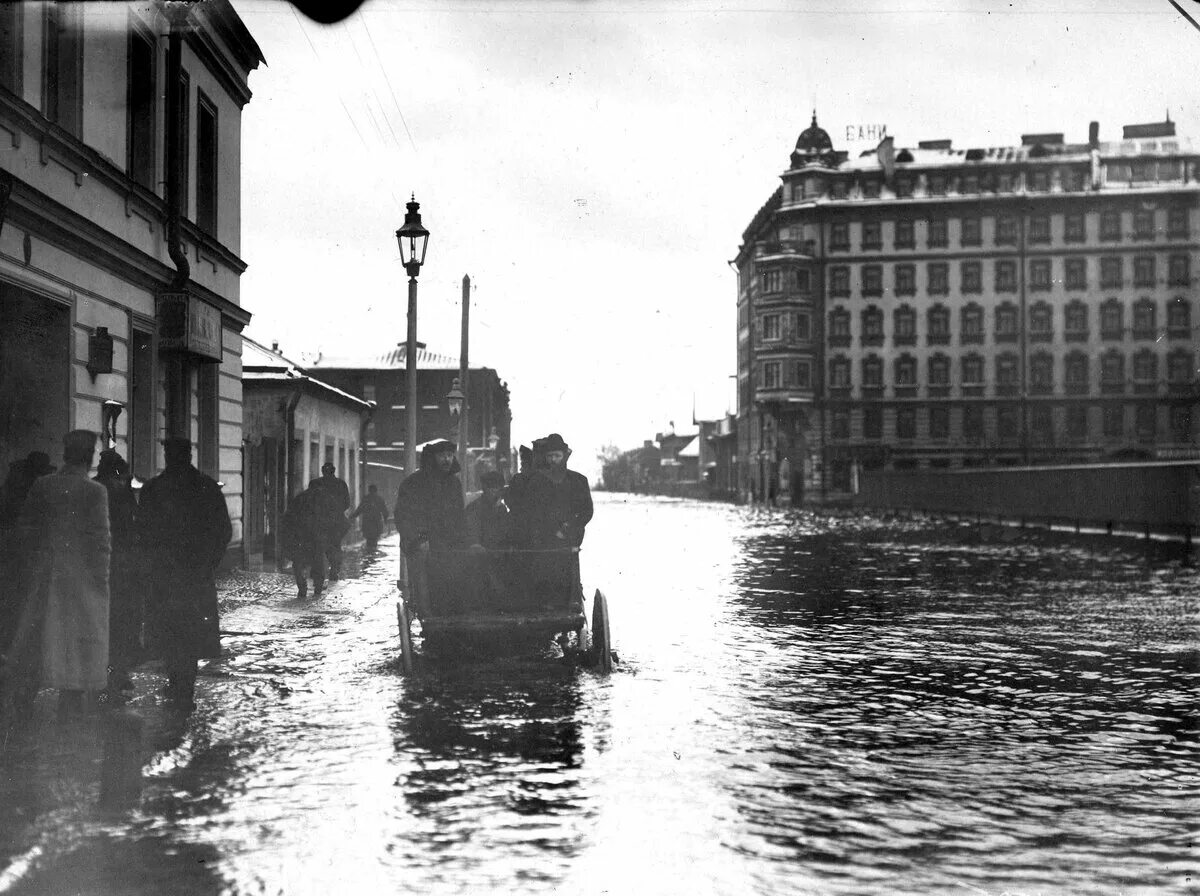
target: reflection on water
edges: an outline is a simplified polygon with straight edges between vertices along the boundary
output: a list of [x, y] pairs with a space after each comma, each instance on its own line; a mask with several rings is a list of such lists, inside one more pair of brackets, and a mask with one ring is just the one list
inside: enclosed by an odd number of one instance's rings
[[411, 678], [400, 676], [394, 614], [395, 542], [347, 566], [349, 578], [318, 600], [297, 601], [289, 578], [268, 579], [268, 593], [231, 601], [223, 616], [229, 655], [204, 669], [199, 710], [189, 719], [169, 716], [152, 697], [120, 713], [67, 726], [46, 717], [0, 750], [0, 892], [69, 892], [72, 880], [97, 893], [680, 893], [1195, 893], [1194, 809], [1200, 802], [1198, 574], [1128, 542], [1072, 540], [1007, 529], [765, 511], [673, 501], [600, 496], [583, 555], [585, 591], [606, 590], [621, 664], [611, 679], [567, 668], [550, 657], [440, 657]]

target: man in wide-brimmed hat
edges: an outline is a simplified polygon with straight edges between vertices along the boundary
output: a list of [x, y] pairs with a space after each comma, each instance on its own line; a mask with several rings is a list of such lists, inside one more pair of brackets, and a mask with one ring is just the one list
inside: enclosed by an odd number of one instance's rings
[[553, 433], [534, 443], [541, 462], [531, 478], [526, 491], [528, 537], [533, 547], [578, 547], [583, 541], [585, 528], [594, 513], [587, 477], [566, 468], [571, 450], [560, 434]]
[[[407, 477], [399, 486], [394, 516], [403, 551], [411, 567], [424, 569], [427, 575], [429, 595], [448, 600], [455, 598], [458, 585], [457, 567], [451, 553], [466, 548], [466, 532], [463, 486], [457, 475], [460, 469], [454, 443], [444, 440], [437, 440], [422, 446], [419, 469]], [[418, 612], [424, 613], [428, 607], [418, 607]]]

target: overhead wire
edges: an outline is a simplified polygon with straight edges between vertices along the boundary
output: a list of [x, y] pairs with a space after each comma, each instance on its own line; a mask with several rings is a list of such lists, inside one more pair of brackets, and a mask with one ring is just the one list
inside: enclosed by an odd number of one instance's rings
[[367, 35], [379, 67], [383, 75], [397, 113], [405, 130], [414, 153], [417, 152], [417, 147], [397, 99], [386, 68], [383, 64], [375, 41], [364, 12], [360, 19]]

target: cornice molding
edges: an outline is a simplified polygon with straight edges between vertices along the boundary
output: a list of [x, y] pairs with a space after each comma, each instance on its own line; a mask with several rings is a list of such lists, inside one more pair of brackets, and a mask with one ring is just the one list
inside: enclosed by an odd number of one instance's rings
[[221, 50], [207, 33], [200, 30], [194, 29], [187, 32], [186, 39], [188, 45], [209, 70], [238, 105], [240, 110], [252, 99], [252, 92], [237, 70], [230, 64]]

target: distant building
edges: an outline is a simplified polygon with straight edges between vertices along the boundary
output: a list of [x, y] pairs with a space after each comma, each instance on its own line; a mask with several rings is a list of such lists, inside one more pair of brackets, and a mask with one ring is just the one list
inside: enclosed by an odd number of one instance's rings
[[[403, 471], [407, 433], [406, 347], [402, 345], [381, 354], [333, 356], [323, 354], [307, 359], [307, 369], [324, 381], [377, 406], [367, 429], [366, 447], [369, 455], [368, 483], [375, 482], [389, 502], [393, 500], [398, 479], [409, 471]], [[508, 388], [493, 368], [473, 367], [468, 370], [468, 382], [463, 388], [468, 409], [468, 456], [509, 473], [511, 415]], [[447, 399], [460, 368], [458, 359], [418, 348], [417, 367], [418, 412], [417, 417], [417, 445], [439, 438], [458, 442], [458, 421], [451, 413]], [[474, 473], [467, 475], [467, 487], [475, 485]]]
[[248, 561], [281, 560], [280, 523], [291, 498], [321, 474], [322, 465], [333, 462], [338, 476], [348, 484], [353, 505], [357, 506], [364, 491], [362, 439], [373, 409], [369, 403], [311, 376], [279, 351], [277, 346], [267, 347], [243, 336], [243, 353], [245, 504], [245, 552]]
[[1000, 464], [1095, 461], [1119, 457], [1197, 457], [1196, 301], [1197, 235], [1200, 231], [1200, 156], [1169, 122], [1127, 126], [1120, 140], [1101, 141], [1094, 122], [1087, 142], [1068, 143], [1060, 133], [1027, 134], [1016, 147], [954, 149], [950, 140], [925, 141], [912, 148], [894, 148], [890, 138], [856, 159], [835, 148], [815, 117], [800, 135], [781, 185], [752, 219], [738, 253], [738, 452], [742, 493], [764, 496], [779, 488], [780, 463], [787, 458], [793, 499], [833, 500], [851, 493], [856, 469], [942, 468]]
[[241, 183], [240, 144], [242, 110], [250, 98], [248, 74], [264, 61], [261, 51], [228, 0], [199, 3], [0, 3], [0, 288], [0, 471], [33, 449], [60, 456], [62, 434], [77, 427], [93, 430], [130, 460], [135, 475], [146, 480], [163, 466], [159, 440], [166, 434], [190, 436], [198, 468], [221, 481], [234, 526], [233, 553], [241, 545], [242, 438], [241, 331], [251, 317], [239, 301]]

